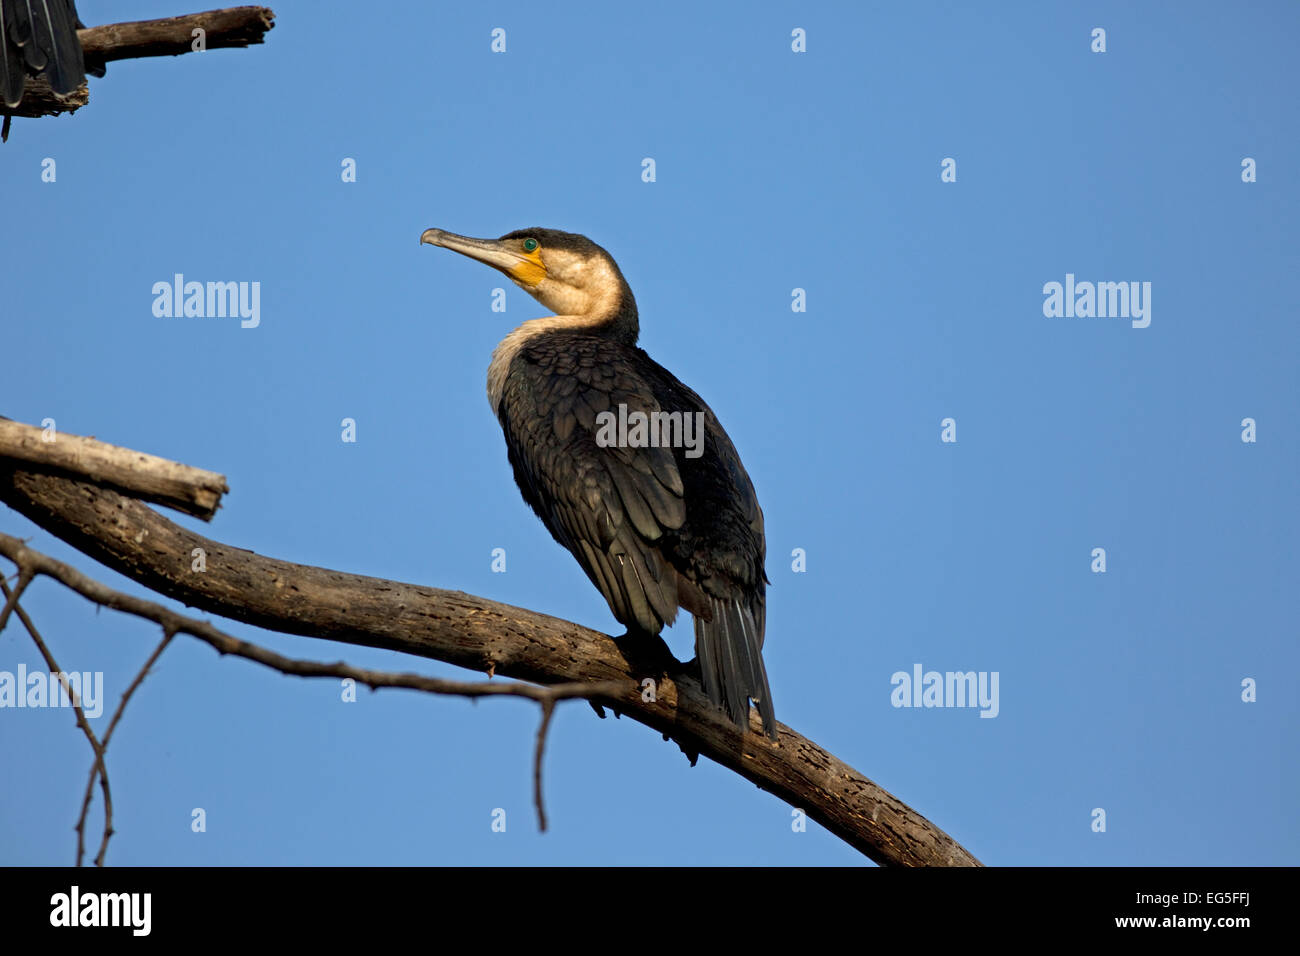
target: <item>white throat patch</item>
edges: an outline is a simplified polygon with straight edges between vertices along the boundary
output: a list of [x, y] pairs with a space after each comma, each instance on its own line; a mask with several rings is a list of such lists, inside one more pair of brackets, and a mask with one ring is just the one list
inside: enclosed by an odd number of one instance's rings
[[541, 303], [558, 314], [524, 322], [503, 339], [494, 349], [487, 376], [487, 394], [494, 414], [498, 414], [507, 376], [512, 362], [524, 344], [533, 338], [551, 331], [596, 328], [610, 322], [621, 304], [623, 286], [615, 269], [604, 256], [587, 257], [565, 250], [551, 250], [542, 252], [548, 275], [534, 288], [522, 287]]

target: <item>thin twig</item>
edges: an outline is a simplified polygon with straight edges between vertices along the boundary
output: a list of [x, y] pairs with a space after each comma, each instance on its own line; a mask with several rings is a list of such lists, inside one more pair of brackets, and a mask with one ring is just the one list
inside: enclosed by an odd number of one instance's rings
[[89, 724], [77, 695], [73, 694], [65, 673], [55, 660], [48, 646], [30, 618], [17, 600], [16, 594], [0, 578], [0, 588], [14, 608], [20, 621], [31, 636], [52, 674], [56, 674], [73, 707], [77, 724], [83, 731], [94, 753], [94, 759], [81, 810], [75, 829], [77, 836], [76, 866], [81, 866], [84, 856], [84, 830], [96, 777], [100, 779], [105, 808], [104, 833], [97, 865], [102, 865], [102, 857], [112, 830], [112, 801], [105, 761], [105, 750], [107, 738], [101, 743]]
[[16, 584], [12, 590], [6, 585], [4, 589], [6, 601], [0, 612], [0, 633], [6, 627], [9, 616], [18, 603], [23, 593], [31, 582], [33, 574], [19, 565]]
[[175, 632], [171, 629], [164, 627], [164, 636], [144, 664], [124, 693], [106, 731], [103, 744], [106, 749], [123, 714], [126, 704], [141, 684], [170, 642]]
[[107, 776], [102, 757], [130, 699], [174, 635], [181, 632], [207, 643], [219, 652], [251, 660], [285, 674], [294, 676], [350, 678], [375, 690], [384, 687], [412, 689], [437, 694], [475, 698], [487, 696], [517, 696], [540, 702], [543, 711], [536, 744], [534, 767], [534, 798], [541, 831], [546, 832], [546, 820], [542, 792], [541, 762], [547, 733], [556, 702], [567, 699], [615, 699], [636, 687], [627, 681], [570, 682], [544, 686], [512, 682], [468, 682], [358, 668], [339, 662], [334, 664], [290, 658], [225, 633], [206, 622], [174, 612], [158, 604], [113, 590], [68, 565], [32, 549], [14, 539], [0, 533], [0, 546], [19, 545], [5, 554], [18, 565], [20, 582], [41, 575], [48, 576], [93, 602], [157, 623], [164, 628], [164, 637], [125, 692], [100, 745], [82, 716], [81, 720], [96, 752], [96, 763], [87, 782], [78, 829], [78, 865], [82, 861], [84, 846], [81, 836], [97, 772], [105, 788], [106, 812], [105, 832], [95, 863], [101, 867], [111, 835], [111, 803], [107, 790]]
[[[144, 664], [124, 693], [111, 719], [103, 741], [103, 747], [105, 751], [129, 700], [141, 684], [173, 637], [173, 632], [165, 629], [164, 636]], [[96, 866], [103, 866], [109, 839], [116, 832], [111, 826], [111, 821], [106, 819], [104, 834], [95, 861]], [[89, 798], [93, 791], [93, 786], [96, 770], [92, 768], [84, 796], [82, 809], [83, 819], [89, 804]], [[79, 844], [78, 866], [81, 862], [81, 849]]]
[[542, 762], [547, 733], [551, 720], [555, 704], [551, 701], [543, 701], [542, 706], [542, 714], [535, 745], [534, 766], [534, 802], [537, 810], [540, 832], [547, 832], [547, 819], [544, 808], [542, 778]]

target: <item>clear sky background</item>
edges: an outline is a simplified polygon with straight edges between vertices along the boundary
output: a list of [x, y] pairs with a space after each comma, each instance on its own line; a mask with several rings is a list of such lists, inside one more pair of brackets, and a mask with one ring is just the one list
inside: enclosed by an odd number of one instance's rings
[[[1297, 433], [1300, 9], [1294, 3], [830, 4], [376, 4], [279, 2], [265, 46], [112, 64], [75, 117], [17, 121], [0, 155], [5, 237], [0, 242], [0, 413], [223, 472], [233, 489], [212, 525], [177, 518], [216, 539], [283, 559], [465, 591], [621, 633], [599, 594], [521, 501], [483, 386], [495, 342], [542, 308], [491, 269], [416, 241], [430, 225], [486, 237], [535, 224], [585, 233], [621, 264], [641, 307], [643, 348], [709, 401], [740, 451], [766, 513], [769, 587], [766, 657], [778, 717], [889, 789], [990, 864], [1294, 864], [1298, 863]], [[538, 834], [530, 798], [536, 705], [384, 691], [342, 704], [338, 682], [288, 678], [180, 638], [135, 698], [109, 752], [116, 815], [111, 864], [854, 864], [865, 860], [815, 824], [793, 833], [789, 806], [706, 760], [692, 770], [675, 745], [631, 721], [600, 720], [580, 701], [558, 708], [544, 768], [551, 832]], [[90, 753], [68, 710], [0, 710], [0, 863], [69, 864]], [[160, 635], [42, 580], [24, 601], [66, 669], [104, 671], [110, 709]], [[261, 322], [154, 317], [152, 286], [173, 278], [261, 282]], [[914, 667], [999, 673], [999, 711], [893, 708], [891, 675]], [[1151, 282], [1151, 323], [1043, 316], [1043, 285], [1080, 280]], [[474, 679], [449, 665], [217, 622], [231, 632], [295, 656]], [[0, 506], [0, 527], [128, 592], [146, 593]], [[87, 24], [187, 13], [172, 0], [79, 0]], [[41, 665], [17, 623], [0, 636], [0, 671]], [[689, 618], [665, 635], [680, 657], [692, 655]], [[491, 289], [505, 285], [507, 312], [491, 312]], [[344, 417], [358, 421], [355, 445], [339, 440]], [[807, 30], [807, 53], [791, 52], [793, 28]], [[490, 51], [494, 27], [506, 29], [507, 53]], [[1106, 53], [1091, 52], [1093, 27], [1106, 29]], [[493, 809], [507, 810], [507, 832], [491, 832]], [[806, 289], [807, 312], [791, 311], [792, 289]], [[191, 832], [192, 809], [206, 810], [207, 832]], [[496, 547], [507, 549], [507, 573], [491, 572]], [[1242, 182], [1243, 158], [1256, 160], [1258, 182]], [[1242, 442], [1243, 418], [1257, 421], [1257, 442]], [[341, 182], [343, 159], [356, 160], [357, 182]]]

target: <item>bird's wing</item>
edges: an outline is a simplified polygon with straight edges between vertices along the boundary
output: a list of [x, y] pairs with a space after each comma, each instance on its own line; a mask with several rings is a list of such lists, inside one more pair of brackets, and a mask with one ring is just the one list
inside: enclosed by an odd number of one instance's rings
[[622, 624], [653, 635], [675, 618], [682, 597], [670, 542], [687, 521], [685, 487], [674, 448], [601, 445], [601, 413], [651, 413], [663, 410], [651, 386], [625, 361], [619, 345], [591, 337], [548, 336], [522, 347], [513, 362], [504, 388], [499, 412], [517, 482], [525, 498], [557, 540], [573, 554]]
[[[623, 625], [653, 634], [675, 619], [677, 606], [688, 608], [695, 620], [696, 649], [707, 695], [743, 729], [749, 727], [749, 699], [757, 704], [765, 731], [775, 739], [777, 732], [770, 691], [761, 654], [765, 628], [764, 520], [752, 485], [729, 438], [705, 402], [638, 349], [594, 337], [551, 334], [522, 346], [511, 364], [498, 410], [517, 482], [525, 498], [556, 539], [573, 554]], [[620, 413], [630, 418], [634, 412], [677, 412], [699, 416], [703, 422], [701, 455], [689, 455], [684, 447], [604, 445], [598, 440], [601, 412]]]
[[65, 95], [76, 90], [84, 80], [84, 65], [77, 29], [80, 24], [73, 0], [0, 0], [0, 91], [7, 106], [16, 107], [22, 99], [26, 73], [44, 74], [56, 94]]

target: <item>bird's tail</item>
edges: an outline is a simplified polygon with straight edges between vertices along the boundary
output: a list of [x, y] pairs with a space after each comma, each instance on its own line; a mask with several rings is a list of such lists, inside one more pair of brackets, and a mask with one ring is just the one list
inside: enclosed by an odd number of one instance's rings
[[77, 33], [80, 22], [70, 0], [0, 0], [0, 93], [7, 107], [18, 107], [24, 90], [25, 72], [41, 72], [57, 95], [65, 95], [75, 91], [84, 80], [83, 54]]
[[749, 700], [753, 700], [759, 711], [765, 733], [773, 740], [778, 739], [771, 695], [761, 653], [764, 635], [764, 610], [761, 603], [756, 611], [734, 600], [726, 601], [709, 596], [711, 620], [695, 615], [696, 652], [700, 663], [705, 691], [712, 702], [726, 711], [734, 723], [744, 730], [749, 729]]

